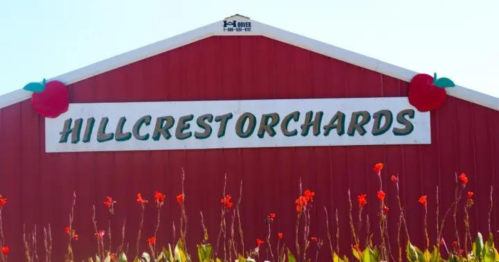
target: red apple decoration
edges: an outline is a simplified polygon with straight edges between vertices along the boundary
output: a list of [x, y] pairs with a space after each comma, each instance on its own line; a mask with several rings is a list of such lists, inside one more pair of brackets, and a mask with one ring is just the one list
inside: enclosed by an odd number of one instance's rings
[[410, 83], [409, 92], [409, 97], [408, 97], [410, 104], [420, 111], [425, 112], [437, 109], [441, 107], [444, 103], [446, 99], [447, 94], [445, 88], [454, 86], [454, 83], [450, 79], [446, 78], [437, 79], [436, 75], [435, 73], [435, 77], [425, 74], [418, 74], [413, 77]]
[[42, 83], [31, 83], [26, 85], [24, 89], [34, 92], [31, 98], [32, 105], [34, 110], [38, 113], [48, 118], [55, 118], [67, 111], [69, 106], [68, 91], [66, 86], [62, 83], [58, 81], [52, 81], [45, 83], [45, 79]]

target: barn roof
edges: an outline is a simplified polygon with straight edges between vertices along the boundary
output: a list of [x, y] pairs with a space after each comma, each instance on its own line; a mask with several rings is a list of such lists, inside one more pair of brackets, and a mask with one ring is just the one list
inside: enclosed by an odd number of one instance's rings
[[[244, 16], [236, 14], [225, 19], [173, 37], [136, 49], [87, 66], [50, 79], [48, 80], [58, 80], [66, 84], [71, 84], [85, 79], [159, 54], [212, 36], [262, 36], [279, 41], [367, 69], [408, 82], [418, 73], [404, 68], [403, 68], [366, 56], [331, 45], [261, 23]], [[499, 98], [485, 94], [460, 86], [455, 86], [457, 87], [448, 89], [448, 94], [457, 98], [481, 105], [499, 111]], [[14, 104], [30, 98], [32, 93], [22, 89], [0, 96], [0, 108]], [[231, 31], [224, 30], [224, 22], [234, 22], [240, 23], [251, 22], [251, 30]]]

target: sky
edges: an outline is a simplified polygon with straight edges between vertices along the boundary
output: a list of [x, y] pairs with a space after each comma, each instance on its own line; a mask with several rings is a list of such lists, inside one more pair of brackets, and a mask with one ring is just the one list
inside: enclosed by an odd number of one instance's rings
[[27, 83], [52, 78], [88, 65], [223, 19], [237, 13], [267, 24], [415, 71], [449, 77], [458, 85], [494, 96], [499, 98], [499, 84], [494, 79], [499, 77], [499, 0], [464, 1], [460, 0], [377, 1], [337, 0], [282, 1], [278, 0], [232, 1], [202, 0], [133, 0], [91, 0], [79, 1], [57, 0], [1, 0], [0, 8], [0, 95], [22, 88]]

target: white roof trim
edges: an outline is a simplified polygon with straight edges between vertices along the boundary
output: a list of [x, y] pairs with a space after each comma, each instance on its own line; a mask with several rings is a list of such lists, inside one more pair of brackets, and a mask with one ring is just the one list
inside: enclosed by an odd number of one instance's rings
[[[82, 80], [126, 65], [203, 39], [212, 36], [230, 36], [253, 35], [263, 36], [299, 47], [314, 52], [386, 75], [408, 82], [418, 73], [416, 72], [392, 65], [388, 63], [337, 47], [264, 24], [240, 15], [237, 15], [226, 18], [231, 20], [235, 19], [239, 22], [251, 22], [251, 32], [224, 32], [223, 28], [224, 20], [219, 21], [197, 29], [163, 40], [93, 64], [71, 72], [55, 77], [49, 80], [58, 80], [66, 84], [71, 84]], [[499, 99], [476, 91], [459, 86], [448, 89], [448, 94], [457, 98], [499, 111]], [[13, 92], [0, 96], [0, 109], [30, 98], [32, 93], [24, 90], [18, 90]]]

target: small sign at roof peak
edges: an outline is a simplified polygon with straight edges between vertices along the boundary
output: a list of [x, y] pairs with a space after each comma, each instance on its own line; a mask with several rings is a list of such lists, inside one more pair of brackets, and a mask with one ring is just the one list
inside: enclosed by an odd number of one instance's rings
[[252, 24], [251, 20], [247, 17], [236, 14], [236, 15], [227, 18], [223, 20], [222, 25], [223, 33], [229, 35], [237, 35], [241, 34], [250, 33], [252, 32]]
[[249, 19], [247, 20], [251, 19], [249, 17], [238, 14], [236, 14], [231, 16], [230, 16], [224, 19], [225, 20], [233, 18], [241, 17], [239, 18]]

